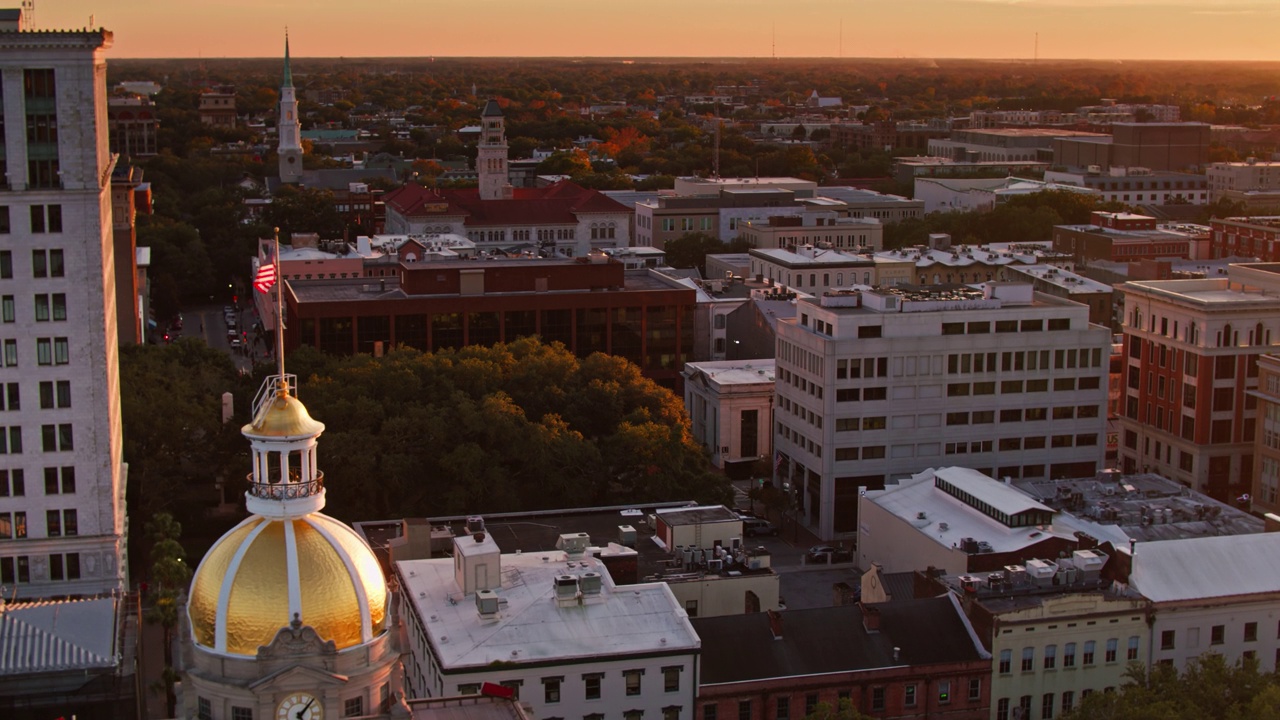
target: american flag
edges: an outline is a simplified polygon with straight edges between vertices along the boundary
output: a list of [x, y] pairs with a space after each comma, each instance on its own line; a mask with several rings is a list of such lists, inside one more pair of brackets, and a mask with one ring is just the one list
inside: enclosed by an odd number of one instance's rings
[[263, 251], [264, 257], [260, 260], [259, 267], [255, 276], [253, 284], [256, 290], [263, 293], [267, 293], [272, 288], [276, 281], [276, 269], [273, 254], [273, 248], [271, 244], [266, 244]]

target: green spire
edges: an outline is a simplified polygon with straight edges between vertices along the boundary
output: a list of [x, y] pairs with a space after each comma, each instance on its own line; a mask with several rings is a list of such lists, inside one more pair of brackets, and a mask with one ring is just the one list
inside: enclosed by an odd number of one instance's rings
[[284, 60], [284, 70], [282, 87], [293, 87], [290, 63], [289, 47], [288, 36], [286, 31], [285, 53]]

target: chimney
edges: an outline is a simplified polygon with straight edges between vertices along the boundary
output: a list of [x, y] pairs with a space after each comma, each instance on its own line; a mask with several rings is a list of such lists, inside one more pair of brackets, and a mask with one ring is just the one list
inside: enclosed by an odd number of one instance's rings
[[900, 662], [900, 656], [901, 648], [896, 645], [893, 649], [893, 658], [894, 662]]
[[774, 639], [778, 640], [782, 639], [782, 616], [777, 610], [768, 610], [767, 614], [770, 626]]
[[862, 615], [864, 629], [870, 634], [879, 633], [880, 629], [880, 611], [875, 607], [859, 603], [859, 607]]

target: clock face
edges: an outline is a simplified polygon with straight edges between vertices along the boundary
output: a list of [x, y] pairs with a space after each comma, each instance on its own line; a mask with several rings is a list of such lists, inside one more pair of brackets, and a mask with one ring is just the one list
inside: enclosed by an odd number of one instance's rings
[[313, 695], [299, 692], [287, 696], [279, 705], [277, 711], [277, 720], [323, 720], [323, 707], [321, 701]]

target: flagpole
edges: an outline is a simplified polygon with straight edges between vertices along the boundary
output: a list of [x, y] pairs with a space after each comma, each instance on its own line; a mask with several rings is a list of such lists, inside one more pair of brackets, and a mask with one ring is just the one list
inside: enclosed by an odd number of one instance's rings
[[274, 251], [273, 262], [275, 266], [276, 310], [276, 347], [278, 371], [280, 386], [280, 394], [287, 394], [288, 388], [285, 376], [284, 359], [283, 316], [283, 278], [280, 272], [280, 256], [279, 227], [274, 227]]

